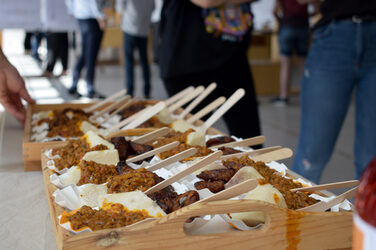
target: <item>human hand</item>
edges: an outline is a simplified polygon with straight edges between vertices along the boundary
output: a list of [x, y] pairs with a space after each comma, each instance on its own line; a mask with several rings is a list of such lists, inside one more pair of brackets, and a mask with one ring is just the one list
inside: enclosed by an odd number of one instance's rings
[[97, 19], [99, 26], [99, 27], [103, 32], [105, 30], [106, 26], [106, 21], [104, 19], [98, 18]]
[[12, 115], [22, 124], [25, 122], [26, 112], [24, 107], [21, 102], [22, 98], [30, 104], [36, 103], [32, 100], [25, 87], [24, 81], [17, 71], [9, 62], [0, 50], [0, 102], [8, 112]]

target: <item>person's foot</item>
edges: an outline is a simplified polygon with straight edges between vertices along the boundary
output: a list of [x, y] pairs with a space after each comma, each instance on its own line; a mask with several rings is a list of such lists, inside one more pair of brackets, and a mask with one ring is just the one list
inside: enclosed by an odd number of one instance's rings
[[95, 99], [93, 98], [99, 99], [103, 99], [107, 98], [103, 95], [95, 91], [92, 91], [88, 93], [87, 97], [91, 99]]
[[68, 72], [65, 70], [64, 72], [63, 70], [59, 76], [60, 77], [68, 75]]
[[77, 93], [77, 89], [76, 87], [72, 87], [68, 89], [68, 93], [73, 96], [77, 97], [78, 98], [83, 96], [78, 92]]
[[287, 106], [289, 101], [288, 98], [276, 97], [272, 99], [271, 100], [271, 104], [272, 102], [275, 106], [280, 107], [285, 107]]
[[49, 77], [47, 78], [53, 77], [53, 73], [47, 70], [46, 70], [42, 73], [42, 77]]

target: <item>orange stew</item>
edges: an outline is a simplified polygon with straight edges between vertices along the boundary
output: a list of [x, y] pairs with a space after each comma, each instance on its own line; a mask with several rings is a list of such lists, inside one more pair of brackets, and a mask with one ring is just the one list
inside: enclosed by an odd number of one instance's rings
[[81, 177], [77, 185], [81, 185], [90, 183], [95, 184], [101, 184], [106, 183], [108, 178], [113, 176], [118, 175], [118, 173], [115, 165], [107, 165], [99, 164], [95, 162], [91, 161], [90, 162], [82, 160], [79, 165], [79, 167], [81, 171]]
[[87, 206], [83, 206], [72, 215], [67, 216], [67, 220], [71, 223], [72, 228], [75, 230], [79, 230], [83, 228], [87, 227], [94, 231], [103, 229], [123, 227], [132, 224], [150, 217], [146, 211], [130, 211], [121, 204], [115, 203], [117, 204], [110, 204], [108, 209], [95, 210]]
[[107, 193], [115, 193], [128, 192], [132, 191], [139, 190], [144, 192], [156, 184], [156, 179], [158, 176], [152, 172], [148, 171], [144, 168], [138, 169], [129, 171], [124, 174], [111, 177], [108, 179], [107, 188], [108, 186]]
[[72, 167], [70, 166], [78, 165], [80, 161], [85, 154], [86, 153], [90, 151], [96, 151], [109, 149], [105, 146], [101, 144], [91, 148], [90, 147], [86, 140], [86, 138], [81, 138], [77, 140], [70, 140], [66, 146], [57, 149], [53, 149], [52, 154], [54, 155], [58, 155], [61, 157], [57, 159], [54, 159], [55, 165], [58, 170], [63, 170], [61, 169]]
[[[54, 110], [52, 119], [43, 119], [38, 121], [37, 125], [44, 123], [42, 122], [47, 122], [49, 126], [49, 131], [46, 137], [53, 137], [57, 136], [66, 137], [79, 137], [83, 135], [83, 133], [80, 128], [81, 121], [88, 121], [90, 114], [84, 112], [84, 111], [77, 109], [65, 109], [62, 111], [58, 111]], [[73, 114], [71, 118], [67, 114], [67, 113]]]
[[245, 166], [252, 166], [265, 178], [266, 182], [270, 184], [280, 191], [284, 198], [289, 209], [297, 209], [305, 207], [313, 204], [318, 201], [310, 197], [306, 193], [300, 192], [291, 192], [290, 189], [302, 187], [301, 183], [295, 183], [292, 179], [288, 179], [280, 175], [277, 171], [266, 166], [264, 162], [255, 162], [247, 156], [244, 156], [240, 158], [231, 158], [223, 162], [224, 165], [231, 168], [238, 169]]

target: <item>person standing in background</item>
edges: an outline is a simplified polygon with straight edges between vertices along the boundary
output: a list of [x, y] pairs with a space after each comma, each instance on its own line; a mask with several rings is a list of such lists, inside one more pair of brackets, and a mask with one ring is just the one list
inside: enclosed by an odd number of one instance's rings
[[308, 51], [310, 38], [309, 27], [309, 21], [308, 4], [301, 4], [296, 1], [298, 0], [276, 0], [273, 12], [279, 23], [279, 32], [280, 64], [280, 92], [278, 97], [271, 100], [276, 106], [285, 106], [288, 104], [289, 96], [289, 90], [291, 78], [292, 60], [293, 53], [295, 52], [297, 56], [297, 62], [299, 70], [299, 76], [300, 76], [304, 67], [305, 61]]
[[197, 86], [202, 85], [207, 86], [213, 82], [217, 82], [217, 87], [209, 97], [205, 99], [204, 105], [220, 96], [228, 97], [239, 88], [244, 88], [246, 92], [245, 96], [230, 110], [223, 116], [229, 129], [229, 133], [244, 138], [260, 135], [260, 125], [257, 104], [251, 71], [246, 52], [250, 42], [253, 18], [250, 8], [250, 0], [208, 0], [204, 1], [198, 0], [165, 0], [162, 11], [161, 28], [161, 46], [160, 61], [161, 77], [170, 96], [191, 85]]
[[[353, 96], [355, 97], [355, 135], [354, 150], [356, 173], [356, 178], [360, 177], [361, 173], [376, 154], [376, 6], [376, 0], [326, 0], [320, 3], [320, 10], [322, 17], [314, 29], [312, 46], [309, 52], [303, 74], [301, 92], [301, 109], [300, 132], [298, 146], [293, 165], [292, 170], [319, 184], [321, 175], [331, 156], [348, 109]], [[338, 166], [338, 174], [342, 166]]]
[[152, 46], [153, 56], [153, 60], [154, 64], [159, 62], [159, 58], [160, 40], [160, 25], [161, 13], [163, 4], [163, 0], [154, 0], [155, 6], [154, 10], [151, 17], [152, 35]]
[[85, 67], [86, 71], [86, 76], [85, 78], [87, 86], [87, 94], [89, 98], [103, 98], [103, 96], [97, 93], [94, 88], [95, 70], [96, 62], [102, 39], [104, 30], [106, 26], [105, 16], [102, 10], [102, 1], [90, 0], [66, 0], [67, 7], [69, 14], [71, 14], [77, 19], [81, 35], [81, 54], [74, 68], [73, 75], [73, 81], [71, 86], [68, 91], [71, 95], [81, 96], [77, 91], [77, 86], [82, 69]]
[[140, 63], [142, 68], [144, 84], [144, 90], [143, 90], [145, 98], [150, 98], [151, 87], [150, 80], [150, 73], [147, 50], [148, 38], [150, 27], [151, 17], [154, 7], [154, 0], [117, 0], [117, 11], [122, 14], [122, 19], [121, 28], [123, 31], [125, 65], [126, 83], [126, 87], [128, 94], [133, 95], [134, 93], [134, 50], [138, 48]]
[[22, 100], [24, 100], [30, 104], [34, 104], [35, 102], [30, 96], [26, 90], [24, 81], [14, 66], [10, 64], [0, 48], [0, 102], [8, 112], [12, 115], [22, 124], [24, 124], [26, 116], [26, 110], [22, 104]]
[[65, 75], [67, 74], [68, 64], [68, 33], [66, 32], [48, 32], [46, 33], [47, 41], [47, 63], [46, 68], [42, 76], [51, 77], [53, 76], [53, 71], [57, 60], [60, 59], [62, 64], [63, 69], [60, 75]]

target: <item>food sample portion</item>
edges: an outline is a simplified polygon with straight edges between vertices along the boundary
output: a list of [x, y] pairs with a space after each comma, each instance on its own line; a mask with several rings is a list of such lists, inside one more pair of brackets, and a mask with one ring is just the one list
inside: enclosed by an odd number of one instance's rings
[[239, 158], [234, 157], [222, 162], [225, 169], [206, 170], [196, 176], [204, 181], [202, 181], [195, 183], [195, 187], [199, 190], [207, 187], [210, 190], [215, 193], [225, 189], [225, 184], [230, 181], [233, 176], [244, 167], [252, 166], [258, 173], [258, 175], [251, 170], [241, 174], [244, 176], [237, 176], [238, 182], [231, 185], [233, 185], [245, 180], [244, 175], [248, 176], [250, 178], [258, 178], [260, 174], [264, 180], [262, 182], [265, 184], [270, 184], [282, 194], [285, 200], [287, 207], [294, 210], [311, 205], [318, 201], [310, 197], [307, 193], [301, 192], [291, 192], [290, 189], [302, 187], [302, 184], [294, 181], [283, 176], [277, 171], [266, 166], [264, 162], [255, 162], [247, 156]]

